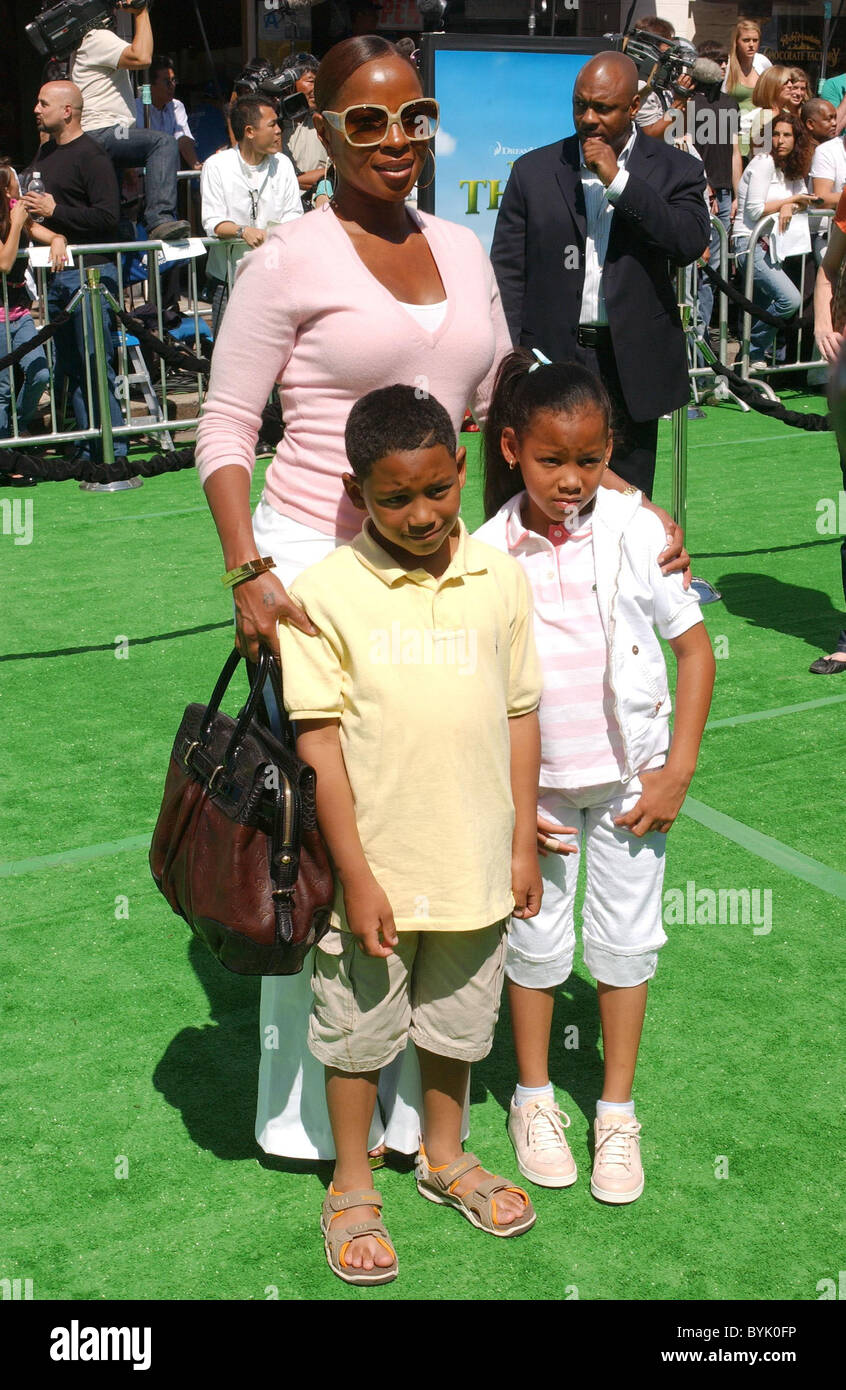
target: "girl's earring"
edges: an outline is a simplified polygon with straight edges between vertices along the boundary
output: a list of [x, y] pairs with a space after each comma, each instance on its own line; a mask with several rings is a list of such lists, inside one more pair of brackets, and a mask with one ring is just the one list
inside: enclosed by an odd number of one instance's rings
[[418, 180], [416, 188], [421, 189], [429, 187], [433, 183], [435, 176], [435, 171], [436, 161], [434, 153], [430, 144], [427, 148], [427, 158], [431, 156], [432, 164], [432, 169], [431, 176], [425, 184]]

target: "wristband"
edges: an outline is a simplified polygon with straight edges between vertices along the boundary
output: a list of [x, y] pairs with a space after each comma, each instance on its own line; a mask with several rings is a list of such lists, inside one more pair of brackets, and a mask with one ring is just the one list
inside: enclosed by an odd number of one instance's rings
[[275, 567], [275, 561], [270, 556], [248, 561], [226, 572], [221, 578], [221, 582], [225, 587], [232, 588], [265, 572]]

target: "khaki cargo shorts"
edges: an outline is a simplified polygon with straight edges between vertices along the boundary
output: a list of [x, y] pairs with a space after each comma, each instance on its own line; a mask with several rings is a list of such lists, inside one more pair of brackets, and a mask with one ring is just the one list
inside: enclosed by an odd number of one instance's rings
[[314, 1001], [308, 1029], [308, 1047], [320, 1062], [344, 1072], [370, 1072], [387, 1065], [401, 1052], [409, 1039], [433, 1054], [469, 1062], [479, 1061], [489, 1053], [499, 1011], [504, 972], [506, 920], [475, 931], [400, 931], [398, 946], [384, 959], [363, 954], [351, 932], [330, 930], [315, 949], [312, 982]]

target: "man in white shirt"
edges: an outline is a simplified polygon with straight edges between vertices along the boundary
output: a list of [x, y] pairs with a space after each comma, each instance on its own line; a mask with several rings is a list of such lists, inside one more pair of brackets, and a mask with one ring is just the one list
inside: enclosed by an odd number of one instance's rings
[[[149, 80], [151, 103], [148, 109], [148, 129], [161, 132], [172, 137], [176, 140], [183, 163], [189, 170], [199, 170], [201, 165], [184, 104], [175, 96], [176, 78], [173, 62], [168, 56], [154, 55], [149, 70]], [[145, 127], [145, 107], [139, 96], [136, 100], [136, 114], [138, 127]]]
[[120, 8], [129, 9], [133, 15], [134, 34], [130, 45], [109, 28], [91, 30], [71, 56], [70, 77], [83, 94], [82, 130], [102, 144], [117, 168], [145, 166], [145, 224], [151, 240], [177, 240], [189, 235], [190, 225], [177, 217], [177, 188], [178, 148], [172, 136], [137, 127], [135, 103], [129, 71], [148, 68], [153, 54], [153, 36], [145, 0], [123, 0]]
[[[266, 97], [256, 95], [239, 98], [231, 107], [230, 118], [236, 146], [210, 156], [203, 166], [201, 183], [202, 221], [207, 236], [216, 236], [222, 241], [239, 239], [246, 244], [232, 250], [231, 257], [233, 265], [250, 249], [263, 244], [267, 228], [302, 215], [301, 195], [294, 167], [289, 159], [281, 153], [281, 134], [275, 105]], [[215, 336], [228, 297], [227, 250], [223, 245], [210, 247], [206, 274], [213, 288], [212, 332]]]

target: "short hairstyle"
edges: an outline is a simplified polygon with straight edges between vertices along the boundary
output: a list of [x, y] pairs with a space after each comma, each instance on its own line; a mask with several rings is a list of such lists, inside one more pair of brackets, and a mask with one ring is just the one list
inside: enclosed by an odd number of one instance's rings
[[728, 50], [726, 46], [713, 40], [706, 40], [697, 46], [697, 54], [702, 57], [718, 63], [728, 62]]
[[368, 477], [376, 461], [398, 452], [408, 452], [443, 445], [454, 458], [457, 444], [455, 431], [448, 412], [436, 398], [409, 385], [396, 384], [370, 392], [355, 403], [348, 418], [345, 431], [345, 447], [350, 464], [357, 479], [361, 482]]
[[251, 95], [238, 98], [232, 105], [230, 109], [230, 121], [234, 138], [239, 142], [244, 138], [247, 126], [257, 126], [261, 118], [261, 110], [266, 108], [272, 111], [276, 116], [276, 105], [270, 97], [257, 95]]
[[802, 121], [806, 123], [810, 119], [814, 119], [824, 114], [824, 109], [829, 107], [832, 111], [837, 109], [826, 99], [816, 96], [812, 96], [805, 101], [800, 109], [800, 117]]
[[159, 54], [153, 56], [149, 69], [149, 80], [151, 84], [155, 82], [160, 74], [171, 70], [175, 70], [175, 65], [173, 59], [165, 55]]
[[667, 20], [654, 16], [646, 16], [636, 21], [634, 28], [636, 32], [648, 32], [669, 41], [675, 38], [675, 30], [673, 25]]

